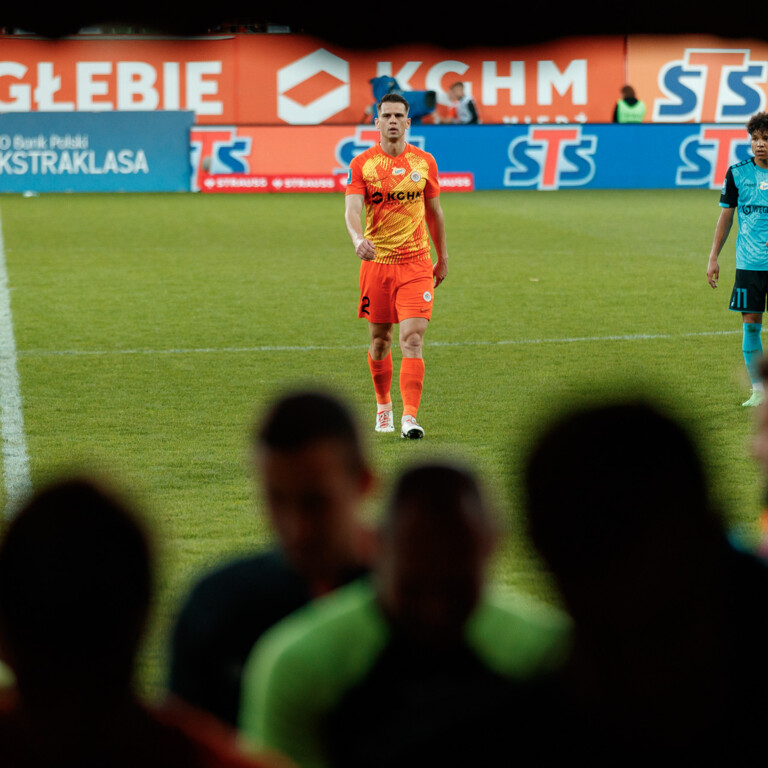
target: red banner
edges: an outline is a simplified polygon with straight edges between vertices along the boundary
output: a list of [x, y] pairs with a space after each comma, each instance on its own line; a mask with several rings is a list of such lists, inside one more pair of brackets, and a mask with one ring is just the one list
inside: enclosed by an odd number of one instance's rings
[[[214, 174], [202, 173], [200, 179], [200, 191], [206, 193], [261, 193], [286, 192], [290, 193], [303, 192], [345, 192], [347, 176], [343, 175], [316, 175], [296, 174], [288, 175]], [[448, 173], [440, 175], [440, 187], [442, 192], [469, 192], [474, 190], [473, 173]]]
[[446, 116], [449, 105], [447, 91], [455, 81], [464, 81], [484, 123], [610, 123], [618, 94], [626, 78], [648, 106], [646, 122], [744, 123], [752, 113], [764, 109], [768, 100], [768, 43], [760, 39], [727, 40], [708, 36], [629, 36], [562, 39], [523, 47], [451, 50], [427, 45], [398, 46], [382, 50], [348, 50], [307, 36], [262, 34], [182, 39], [80, 37], [56, 41], [8, 35], [0, 39], [0, 112], [36, 112], [192, 110], [198, 125], [352, 125], [370, 123], [373, 98], [371, 80], [381, 76], [394, 77], [403, 91], [435, 91], [438, 107], [428, 120]]
[[203, 173], [200, 182], [200, 191], [207, 193], [302, 192], [344, 192], [346, 177], [329, 175], [262, 175], [240, 174], [207, 174]]
[[81, 37], [57, 41], [8, 36], [0, 39], [0, 112], [135, 110], [194, 110], [197, 124], [268, 125], [355, 124], [369, 122], [373, 98], [371, 79], [381, 76], [394, 77], [403, 91], [436, 91], [438, 103], [435, 115], [445, 114], [449, 105], [447, 90], [460, 79], [475, 101], [484, 123], [539, 123], [608, 122], [624, 76], [624, 40], [621, 36], [562, 40], [511, 49], [471, 49], [453, 50], [413, 45], [373, 51], [347, 50], [310, 37], [294, 35], [241, 35], [184, 40], [162, 39]]

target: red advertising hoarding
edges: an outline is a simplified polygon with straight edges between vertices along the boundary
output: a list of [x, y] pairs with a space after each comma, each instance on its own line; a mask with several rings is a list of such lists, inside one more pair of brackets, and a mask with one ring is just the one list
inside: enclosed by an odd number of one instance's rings
[[[346, 188], [346, 176], [337, 174], [318, 175], [301, 173], [295, 174], [212, 174], [202, 173], [199, 180], [200, 191], [206, 193], [269, 193], [278, 192], [289, 193], [344, 192]], [[474, 180], [472, 172], [465, 173], [449, 173], [440, 175], [440, 187], [442, 192], [470, 192], [474, 190]]]
[[0, 36], [0, 113], [193, 110], [197, 125], [370, 125], [373, 99], [371, 80], [382, 76], [395, 78], [403, 91], [435, 91], [438, 102], [436, 112], [426, 120], [438, 121], [448, 113], [447, 89], [457, 80], [465, 82], [484, 123], [535, 124], [610, 123], [621, 86], [628, 80], [648, 106], [646, 122], [744, 123], [751, 114], [765, 108], [768, 85], [768, 42], [756, 39], [727, 40], [708, 36], [617, 36], [552, 40], [535, 45], [504, 48], [445, 49], [427, 45], [411, 45], [371, 51], [345, 49], [308, 36], [256, 34], [182, 39], [86, 36], [55, 40], [21, 36]]
[[12, 36], [0, 38], [0, 112], [135, 110], [194, 110], [197, 124], [280, 125], [356, 124], [370, 121], [369, 111], [373, 101], [371, 79], [381, 76], [395, 77], [403, 91], [435, 91], [438, 98], [437, 116], [447, 112], [447, 90], [454, 81], [462, 80], [476, 101], [482, 120], [489, 123], [608, 122], [624, 76], [624, 39], [620, 37], [567, 39], [508, 49], [473, 49], [449, 50], [431, 46], [412, 45], [374, 51], [347, 50], [305, 35], [240, 35], [183, 40], [168, 39], [81, 37], [56, 41]]

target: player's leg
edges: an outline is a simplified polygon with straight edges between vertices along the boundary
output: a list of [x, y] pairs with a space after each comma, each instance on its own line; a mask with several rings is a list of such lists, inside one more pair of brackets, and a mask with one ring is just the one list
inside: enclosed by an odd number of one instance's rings
[[748, 406], [759, 406], [765, 398], [764, 387], [759, 370], [759, 363], [763, 353], [763, 347], [761, 338], [762, 322], [762, 313], [746, 313], [742, 314], [742, 349], [745, 363], [752, 388], [752, 393], [749, 399], [741, 405]]
[[768, 291], [768, 271], [736, 269], [729, 310], [742, 313], [742, 351], [745, 364], [752, 387], [751, 397], [741, 405], [746, 406], [757, 406], [764, 400], [764, 388], [759, 372], [759, 363], [764, 351], [761, 340], [762, 318], [766, 305], [766, 295]]
[[423, 390], [425, 369], [423, 357], [423, 339], [432, 313], [434, 282], [431, 259], [400, 265], [398, 275], [399, 281], [396, 299], [396, 305], [399, 321], [399, 342], [402, 353], [400, 376], [400, 387], [403, 403], [403, 414], [401, 424], [401, 436], [411, 438], [422, 438], [425, 432], [416, 420]]
[[393, 376], [393, 368], [391, 352], [391, 347], [393, 339], [393, 323], [377, 323], [369, 322], [370, 344], [368, 354], [368, 362], [372, 378], [377, 405], [377, 412], [375, 428], [377, 432], [394, 432], [394, 424], [391, 394], [391, 384]]
[[401, 424], [401, 436], [409, 438], [418, 438], [423, 437], [424, 431], [417, 421], [417, 416], [422, 394], [425, 370], [423, 355], [423, 339], [429, 321], [422, 317], [403, 318], [399, 327], [399, 342], [402, 353], [400, 376], [400, 387], [403, 404], [403, 414]]
[[394, 432], [394, 423], [390, 390], [393, 374], [393, 368], [390, 350], [393, 340], [393, 330], [397, 317], [392, 294], [392, 283], [390, 271], [387, 266], [372, 262], [362, 262], [360, 273], [360, 301], [358, 317], [368, 319], [369, 337], [370, 341], [367, 358], [377, 403], [377, 411], [375, 429], [379, 432]]

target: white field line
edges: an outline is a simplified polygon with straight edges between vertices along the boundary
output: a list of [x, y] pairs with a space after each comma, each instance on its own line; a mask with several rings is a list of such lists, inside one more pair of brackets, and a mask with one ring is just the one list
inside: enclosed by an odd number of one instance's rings
[[[270, 345], [239, 347], [215, 347], [154, 349], [150, 348], [105, 349], [83, 350], [72, 349], [52, 350], [37, 349], [19, 350], [18, 355], [25, 357], [71, 356], [144, 355], [174, 355], [197, 354], [293, 352], [338, 351], [366, 349], [368, 345], [364, 344], [351, 345]], [[448, 342], [434, 341], [426, 341], [426, 347], [448, 347], [505, 346], [613, 342], [624, 342], [654, 340], [668, 340], [741, 334], [741, 330], [691, 332], [678, 334], [636, 334], [507, 340], [491, 341], [476, 340]]]
[[7, 268], [2, 233], [2, 225], [0, 221], [0, 432], [2, 439], [3, 475], [6, 493], [6, 514], [10, 514], [32, 489], [23, 415], [21, 391], [17, 365], [17, 352], [13, 326]]

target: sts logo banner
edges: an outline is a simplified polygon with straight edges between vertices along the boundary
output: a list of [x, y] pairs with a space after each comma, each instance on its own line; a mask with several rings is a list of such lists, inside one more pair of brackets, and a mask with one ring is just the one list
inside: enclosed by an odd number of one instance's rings
[[200, 178], [203, 173], [218, 174], [246, 174], [250, 171], [248, 157], [251, 151], [251, 138], [247, 136], [239, 136], [236, 127], [232, 126], [209, 127], [205, 126], [194, 126], [190, 136], [190, 159], [192, 167], [192, 191], [200, 191]]
[[751, 158], [750, 140], [744, 127], [729, 127], [713, 125], [699, 127], [698, 132], [691, 135], [680, 144], [680, 158], [682, 162], [677, 171], [676, 184], [682, 187], [699, 187], [718, 189], [722, 186], [729, 165]]
[[671, 123], [690, 122], [745, 123], [753, 113], [765, 110], [765, 92], [761, 86], [765, 84], [768, 71], [768, 62], [750, 59], [751, 51], [747, 49], [703, 49], [691, 48], [685, 50], [683, 58], [666, 64], [659, 72], [658, 85], [664, 96], [655, 100], [653, 107], [653, 121]]
[[595, 154], [597, 147], [597, 136], [585, 132], [581, 126], [530, 126], [527, 133], [509, 143], [508, 155], [512, 165], [505, 169], [504, 187], [533, 188], [541, 190], [554, 190], [565, 187], [574, 187], [587, 185], [595, 175]]

